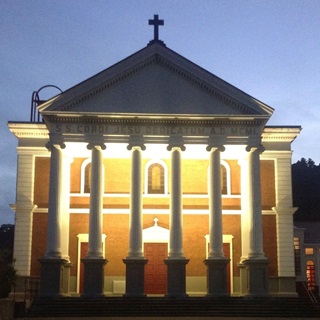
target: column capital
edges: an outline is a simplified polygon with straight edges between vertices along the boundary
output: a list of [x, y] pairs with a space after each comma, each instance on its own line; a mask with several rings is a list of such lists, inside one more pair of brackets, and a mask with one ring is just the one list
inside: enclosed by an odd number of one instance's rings
[[184, 145], [183, 137], [179, 136], [177, 137], [170, 137], [169, 143], [167, 147], [167, 150], [170, 151], [173, 149], [178, 148], [182, 151], [185, 151], [186, 149], [186, 147]]
[[54, 142], [50, 141], [46, 143], [45, 147], [50, 151], [54, 148], [59, 149], [65, 149], [66, 147], [65, 143], [61, 142]]
[[224, 152], [225, 150], [225, 149], [224, 145], [220, 144], [209, 143], [207, 147], [206, 148], [207, 151], [209, 152], [213, 150], [213, 151], [217, 150], [221, 152]]
[[128, 150], [132, 150], [135, 147], [140, 147], [142, 151], [146, 150], [146, 146], [144, 145], [144, 141], [143, 136], [139, 135], [131, 135], [129, 139], [129, 143], [127, 147]]
[[105, 150], [106, 149], [106, 145], [102, 142], [91, 142], [87, 145], [87, 149], [90, 150], [94, 149], [94, 148], [102, 150]]
[[255, 146], [253, 145], [249, 145], [245, 148], [247, 152], [253, 152], [258, 151], [260, 154], [264, 152], [265, 150], [264, 146], [260, 145]]

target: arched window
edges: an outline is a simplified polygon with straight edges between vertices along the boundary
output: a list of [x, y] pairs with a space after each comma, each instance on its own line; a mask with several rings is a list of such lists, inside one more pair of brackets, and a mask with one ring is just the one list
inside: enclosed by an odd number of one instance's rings
[[145, 173], [145, 193], [148, 194], [164, 194], [167, 192], [166, 177], [167, 168], [165, 163], [164, 162], [159, 160], [160, 161], [151, 161], [147, 163]]
[[84, 183], [84, 193], [90, 193], [91, 181], [91, 163], [89, 163], [85, 166]]
[[227, 171], [225, 165], [221, 165], [220, 167], [221, 173], [221, 193], [224, 194], [228, 194], [228, 190], [227, 175]]
[[306, 274], [308, 286], [309, 291], [310, 290], [315, 290], [315, 285], [316, 287], [315, 280], [315, 265], [313, 261], [312, 260], [308, 260], [306, 264]]
[[91, 179], [91, 159], [89, 158], [85, 160], [84, 160], [81, 166], [81, 173], [80, 188], [80, 192], [83, 193], [90, 193]]
[[[222, 160], [221, 163], [220, 167], [221, 173], [221, 194], [224, 195], [230, 195], [231, 193], [231, 183], [230, 172], [230, 168], [227, 162]], [[209, 170], [209, 166], [208, 168], [208, 183], [209, 181], [210, 177]], [[208, 186], [208, 191], [209, 189], [209, 184]]]
[[148, 169], [148, 193], [151, 194], [163, 194], [164, 192], [164, 170], [163, 166], [158, 163], [153, 163], [155, 164], [150, 165]]

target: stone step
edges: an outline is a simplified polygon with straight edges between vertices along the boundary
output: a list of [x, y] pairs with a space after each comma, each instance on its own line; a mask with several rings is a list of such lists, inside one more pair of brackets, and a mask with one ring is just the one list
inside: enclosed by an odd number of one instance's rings
[[222, 316], [229, 317], [233, 316], [250, 317], [258, 316], [263, 317], [320, 317], [320, 310], [319, 305], [312, 304], [308, 299], [302, 298], [269, 298], [265, 299], [233, 298], [221, 298], [217, 299], [201, 298], [188, 298], [180, 299], [158, 298], [149, 297], [137, 299], [129, 298], [112, 298], [108, 297], [95, 299], [86, 299], [79, 297], [70, 298], [48, 299], [39, 298], [35, 299], [27, 315], [29, 317], [107, 317], [149, 316], [166, 317], [178, 316], [183, 317], [208, 316]]

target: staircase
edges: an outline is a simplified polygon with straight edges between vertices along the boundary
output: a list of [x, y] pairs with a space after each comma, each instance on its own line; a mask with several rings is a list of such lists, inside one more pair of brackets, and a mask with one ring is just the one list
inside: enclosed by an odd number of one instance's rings
[[111, 297], [104, 297], [95, 299], [91, 299], [78, 297], [65, 297], [57, 299], [36, 298], [27, 313], [27, 318], [48, 317], [156, 317], [259, 317], [272, 317], [276, 318], [283, 317], [312, 317], [320, 319], [320, 308], [319, 304], [313, 304], [310, 300], [303, 298], [245, 298], [241, 297], [219, 298], [192, 297], [181, 299], [176, 299], [160, 297], [133, 298]]

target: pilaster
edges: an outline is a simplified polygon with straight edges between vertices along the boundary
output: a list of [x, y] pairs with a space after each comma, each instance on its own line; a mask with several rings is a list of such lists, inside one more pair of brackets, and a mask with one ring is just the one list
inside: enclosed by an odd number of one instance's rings
[[15, 268], [20, 276], [30, 276], [31, 260], [32, 235], [33, 219], [33, 210], [37, 207], [34, 203], [34, 181], [35, 159], [34, 155], [30, 153], [24, 153], [18, 146], [17, 178], [16, 195], [15, 218], [14, 250]]

